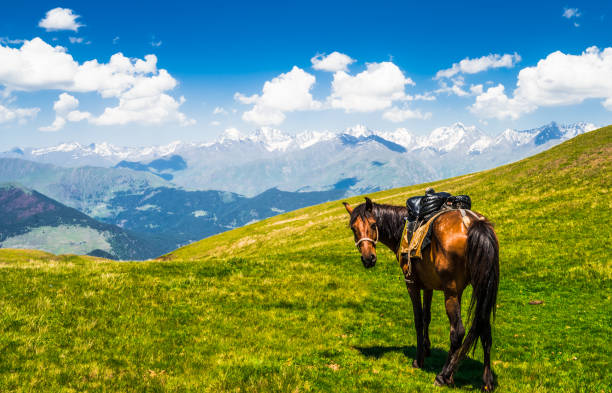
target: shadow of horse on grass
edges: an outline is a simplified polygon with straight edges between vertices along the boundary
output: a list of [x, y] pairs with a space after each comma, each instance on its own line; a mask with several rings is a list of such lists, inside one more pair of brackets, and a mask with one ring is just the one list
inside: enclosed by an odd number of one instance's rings
[[[483, 367], [483, 363], [477, 360], [470, 358], [466, 358], [461, 364], [461, 366], [454, 378], [454, 386], [459, 387], [470, 385], [478, 388], [481, 378], [481, 371]], [[389, 353], [402, 353], [408, 359], [414, 359], [418, 349], [414, 346], [372, 346], [370, 347], [356, 346], [352, 348], [358, 350], [364, 357], [378, 359]], [[429, 373], [436, 373], [444, 364], [448, 356], [448, 352], [437, 348], [431, 348], [431, 355], [425, 361], [422, 370]], [[494, 372], [494, 377], [497, 378]]]

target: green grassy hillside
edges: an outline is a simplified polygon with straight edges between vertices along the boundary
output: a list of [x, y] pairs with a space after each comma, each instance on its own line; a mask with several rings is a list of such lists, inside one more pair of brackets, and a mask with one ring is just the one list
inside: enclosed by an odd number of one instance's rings
[[[379, 246], [379, 261], [375, 269], [364, 270], [354, 246], [345, 210], [338, 201], [295, 211], [206, 239], [173, 252], [154, 262], [120, 263], [88, 258], [6, 250], [0, 251], [0, 391], [292, 391], [452, 391], [431, 386], [445, 359], [449, 344], [449, 328], [440, 292], [434, 294], [430, 332], [433, 350], [422, 371], [410, 368], [416, 345], [411, 306], [400, 271], [391, 252]], [[559, 391], [609, 392], [612, 385], [610, 370], [612, 326], [611, 196], [612, 126], [580, 136], [532, 158], [492, 170], [429, 184], [439, 190], [472, 195], [473, 208], [494, 220], [501, 245], [501, 279], [496, 322], [494, 326], [492, 359], [501, 392]], [[480, 388], [481, 349], [463, 364], [455, 378], [459, 391]], [[402, 204], [406, 197], [423, 192], [427, 184], [369, 195], [376, 202]], [[528, 305], [529, 300], [543, 300], [542, 305]], [[348, 202], [359, 203], [363, 198], [352, 198]]]

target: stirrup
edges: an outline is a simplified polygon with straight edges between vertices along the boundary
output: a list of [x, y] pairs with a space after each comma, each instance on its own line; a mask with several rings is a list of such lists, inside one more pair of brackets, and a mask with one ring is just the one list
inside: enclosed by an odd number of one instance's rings
[[400, 257], [408, 259], [407, 260], [407, 264], [408, 270], [407, 268], [407, 273], [404, 274], [404, 279], [406, 283], [410, 284], [414, 284], [416, 282], [410, 278], [412, 275], [412, 263], [410, 255], [410, 252], [406, 253], [402, 253]]

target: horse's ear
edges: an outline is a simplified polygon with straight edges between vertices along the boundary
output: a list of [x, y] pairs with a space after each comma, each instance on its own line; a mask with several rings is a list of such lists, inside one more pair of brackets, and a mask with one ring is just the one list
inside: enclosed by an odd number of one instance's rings
[[342, 202], [345, 208], [349, 214], [352, 214], [353, 210], [353, 208], [346, 202]]
[[373, 202], [367, 197], [365, 197], [366, 203], [366, 211], [371, 212], [373, 208]]

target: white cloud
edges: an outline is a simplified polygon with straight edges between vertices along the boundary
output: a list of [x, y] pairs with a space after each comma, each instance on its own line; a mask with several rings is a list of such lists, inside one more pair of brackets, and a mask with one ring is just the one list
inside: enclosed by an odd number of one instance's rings
[[56, 112], [61, 114], [65, 114], [72, 110], [77, 108], [79, 105], [79, 100], [74, 97], [66, 93], [61, 93], [57, 101], [55, 102], [53, 107]]
[[85, 38], [79, 37], [74, 37], [70, 36], [69, 39], [70, 43], [74, 44], [77, 43], [83, 43], [84, 39]]
[[452, 94], [462, 97], [470, 95], [470, 93], [464, 90], [465, 82], [462, 76], [460, 76], [452, 79], [452, 85], [450, 85], [445, 81], [439, 81], [440, 88], [434, 91], [437, 94], [441, 93], [445, 93]]
[[77, 122], [82, 120], [89, 119], [91, 118], [91, 114], [88, 112], [82, 112], [77, 110], [73, 110], [68, 113], [66, 117], [68, 121], [73, 122]]
[[580, 55], [570, 55], [557, 51], [550, 54], [544, 59], [539, 61], [535, 67], [528, 67], [521, 70], [518, 77], [516, 95], [540, 106], [551, 106], [577, 104], [588, 98], [599, 98], [608, 99], [612, 97], [612, 46], [601, 51], [593, 45]]
[[222, 115], [226, 115], [229, 113], [222, 107], [218, 106], [214, 108], [213, 113], [215, 115], [221, 114]]
[[7, 37], [0, 37], [0, 44], [4, 45], [9, 44], [13, 45], [18, 44], [22, 44], [26, 41], [22, 39], [11, 39]]
[[[133, 123], [152, 125], [173, 122], [184, 126], [193, 125], [195, 121], [179, 111], [179, 107], [186, 101], [182, 96], [178, 101], [163, 92], [172, 89], [176, 86], [176, 81], [166, 70], [160, 69], [157, 75], [137, 77], [129, 89], [119, 94], [119, 104], [114, 107], [107, 107], [102, 115], [91, 120], [96, 125], [122, 125]], [[142, 67], [147, 66], [144, 61]]]
[[526, 113], [531, 112], [536, 109], [536, 106], [517, 98], [508, 98], [505, 93], [503, 84], [488, 88], [485, 92], [477, 96], [474, 104], [469, 107], [470, 111], [475, 114], [485, 118], [496, 118], [501, 120], [508, 118], [513, 120], [517, 119], [522, 115]]
[[321, 109], [321, 103], [313, 99], [310, 91], [316, 80], [314, 76], [308, 73], [296, 66], [294, 66], [291, 71], [281, 74], [264, 84], [261, 95], [246, 96], [240, 93], [236, 93], [234, 97], [236, 100], [244, 104], [254, 104], [251, 110], [243, 113], [242, 120], [260, 125], [278, 125], [284, 121], [286, 112]]
[[576, 8], [569, 8], [565, 7], [562, 16], [568, 19], [570, 19], [576, 17], [576, 18], [581, 16], [581, 15], [580, 11]]
[[438, 71], [434, 79], [446, 78], [450, 78], [459, 73], [469, 74], [473, 74], [485, 71], [492, 68], [499, 68], [503, 67], [507, 68], [511, 68], [522, 59], [519, 54], [516, 53], [512, 54], [506, 54], [502, 55], [498, 54], [492, 54], [475, 59], [465, 58], [458, 63], [454, 63], [451, 68]]
[[411, 99], [405, 93], [405, 85], [414, 85], [413, 81], [404, 75], [398, 67], [391, 62], [368, 63], [366, 70], [354, 76], [350, 75], [343, 71], [335, 72], [332, 83], [332, 92], [328, 100], [330, 107], [343, 109], [347, 112], [367, 112], [385, 109], [390, 107], [394, 101], [403, 101]]
[[4, 85], [8, 92], [13, 91], [62, 90], [68, 92], [98, 92], [103, 98], [117, 98], [119, 102], [118, 106], [106, 108], [101, 117], [88, 119], [93, 123], [104, 125], [135, 123], [151, 125], [169, 122], [177, 122], [182, 125], [194, 124], [190, 119], [178, 110], [184, 99], [177, 100], [165, 93], [177, 85], [176, 81], [166, 70], [157, 68], [157, 56], [148, 54], [142, 59], [130, 59], [119, 53], [114, 54], [108, 63], [100, 63], [94, 59], [80, 64], [61, 46], [51, 46], [39, 38], [24, 42], [20, 49], [0, 46], [0, 85]]
[[[528, 113], [539, 107], [561, 106], [578, 104], [587, 99], [603, 99], [602, 104], [607, 110], [612, 110], [612, 46], [601, 51], [593, 45], [580, 55], [565, 54], [559, 51], [554, 52], [538, 62], [536, 66], [523, 68], [519, 73], [517, 85], [512, 98], [508, 98], [503, 91], [503, 86], [499, 85], [478, 96], [476, 101], [470, 110], [485, 117], [510, 118], [517, 118], [524, 113]], [[483, 107], [486, 102], [493, 105], [488, 108]], [[510, 105], [505, 109], [503, 105]]]
[[39, 127], [40, 132], [41, 131], [48, 131], [52, 132], [54, 131], [58, 131], [64, 127], [67, 121], [64, 117], [56, 116], [56, 117], [51, 125], [47, 126]]
[[24, 122], [28, 118], [32, 118], [36, 116], [40, 110], [39, 108], [9, 108], [0, 104], [0, 124], [16, 120], [20, 122]]
[[212, 126], [219, 126], [221, 123], [218, 121], [211, 121], [210, 124]]
[[431, 118], [431, 112], [423, 113], [419, 110], [412, 110], [408, 108], [401, 109], [395, 106], [390, 109], [384, 112], [382, 117], [387, 120], [393, 122], [398, 123], [410, 119], [427, 119]]
[[57, 101], [55, 101], [53, 106], [56, 116], [52, 124], [49, 126], [40, 127], [39, 130], [44, 131], [57, 131], [61, 129], [66, 125], [67, 121], [76, 122], [91, 118], [91, 114], [88, 112], [82, 112], [75, 109], [79, 107], [79, 101], [72, 95], [65, 93], [61, 93], [59, 96]]
[[356, 61], [347, 55], [335, 51], [328, 55], [318, 54], [310, 59], [314, 69], [332, 72], [343, 71], [347, 71], [347, 67]]
[[437, 89], [433, 92], [437, 94], [443, 93], [452, 94], [456, 95], [460, 97], [465, 97], [473, 95], [477, 95], [482, 94], [483, 90], [483, 84], [474, 85], [470, 85], [469, 89], [466, 89], [466, 84], [464, 79], [461, 75], [451, 79], [452, 84], [450, 84], [445, 80], [439, 81], [440, 88]]
[[162, 41], [160, 40], [157, 41], [153, 40], [150, 44], [152, 45], [150, 46], [156, 47], [160, 47], [162, 45]]
[[423, 94], [417, 94], [413, 96], [408, 96], [408, 100], [412, 101], [413, 100], [431, 101], [435, 101], [437, 97], [430, 92], [427, 92]]
[[472, 85], [470, 86], [470, 90], [471, 94], [475, 95], [479, 95], [483, 93], [483, 85], [481, 84], [477, 84], [479, 85]]
[[73, 13], [71, 9], [57, 7], [48, 11], [43, 19], [39, 21], [38, 26], [44, 28], [48, 31], [68, 30], [77, 31], [83, 25], [75, 21], [80, 16]]

